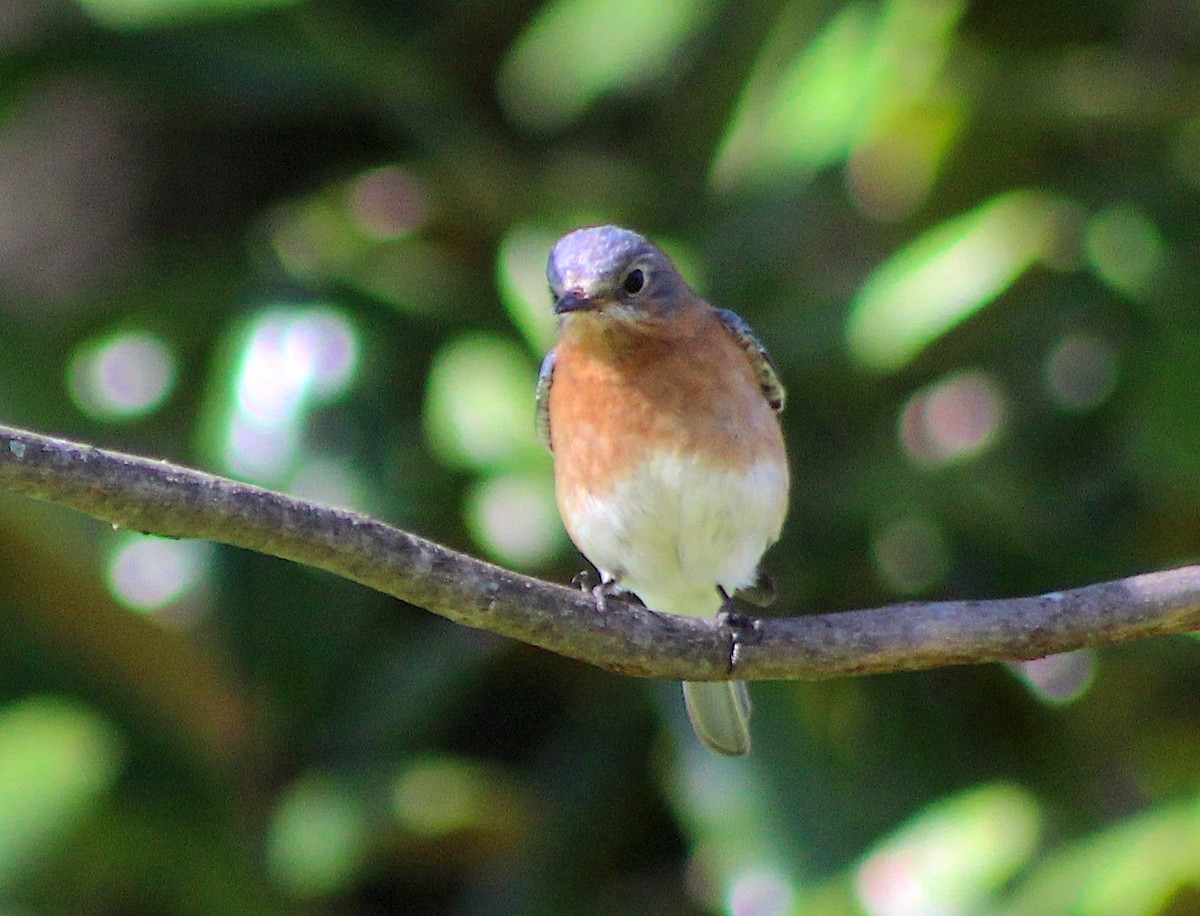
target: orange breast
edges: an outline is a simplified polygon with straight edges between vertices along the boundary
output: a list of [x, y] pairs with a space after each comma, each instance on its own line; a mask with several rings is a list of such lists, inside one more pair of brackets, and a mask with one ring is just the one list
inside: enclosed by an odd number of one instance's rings
[[760, 461], [787, 463], [778, 421], [764, 398], [750, 362], [710, 307], [697, 305], [673, 316], [669, 327], [636, 331], [595, 315], [578, 315], [568, 322], [558, 346], [549, 406], [559, 499], [567, 504], [590, 495], [603, 498], [634, 466], [663, 451], [689, 455], [714, 468], [734, 471]]

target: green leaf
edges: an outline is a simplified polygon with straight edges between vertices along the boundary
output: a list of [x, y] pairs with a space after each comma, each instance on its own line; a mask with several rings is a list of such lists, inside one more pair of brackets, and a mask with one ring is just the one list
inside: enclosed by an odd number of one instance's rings
[[896, 372], [941, 337], [1001, 295], [1032, 265], [1052, 254], [1059, 243], [1064, 221], [1074, 208], [1059, 197], [1038, 191], [1020, 190], [997, 196], [971, 211], [935, 227], [892, 256], [866, 279], [852, 303], [846, 334], [851, 356], [862, 365], [881, 372]]

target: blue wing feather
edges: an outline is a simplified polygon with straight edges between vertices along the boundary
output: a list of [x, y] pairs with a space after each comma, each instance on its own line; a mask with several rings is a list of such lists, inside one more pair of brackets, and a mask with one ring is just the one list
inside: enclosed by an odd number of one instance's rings
[[556, 357], [555, 350], [551, 349], [542, 362], [538, 377], [535, 398], [535, 428], [538, 438], [547, 449], [552, 451], [549, 409], [549, 397]]
[[746, 353], [751, 362], [765, 398], [776, 413], [781, 412], [785, 405], [786, 393], [772, 359], [747, 322], [735, 313], [724, 309], [717, 309], [716, 313], [726, 328]]

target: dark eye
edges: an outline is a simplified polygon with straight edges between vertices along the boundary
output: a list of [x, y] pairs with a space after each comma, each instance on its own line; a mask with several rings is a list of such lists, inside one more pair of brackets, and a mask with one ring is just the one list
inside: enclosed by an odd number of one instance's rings
[[645, 284], [644, 272], [640, 269], [634, 269], [627, 274], [622, 285], [624, 290], [630, 294], [635, 294], [641, 291]]

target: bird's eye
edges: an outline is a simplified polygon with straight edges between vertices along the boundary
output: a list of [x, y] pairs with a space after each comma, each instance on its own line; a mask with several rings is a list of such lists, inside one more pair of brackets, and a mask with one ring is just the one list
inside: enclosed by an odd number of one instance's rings
[[645, 279], [644, 272], [640, 269], [634, 269], [627, 274], [622, 284], [622, 286], [626, 293], [635, 294], [641, 291], [645, 284]]

